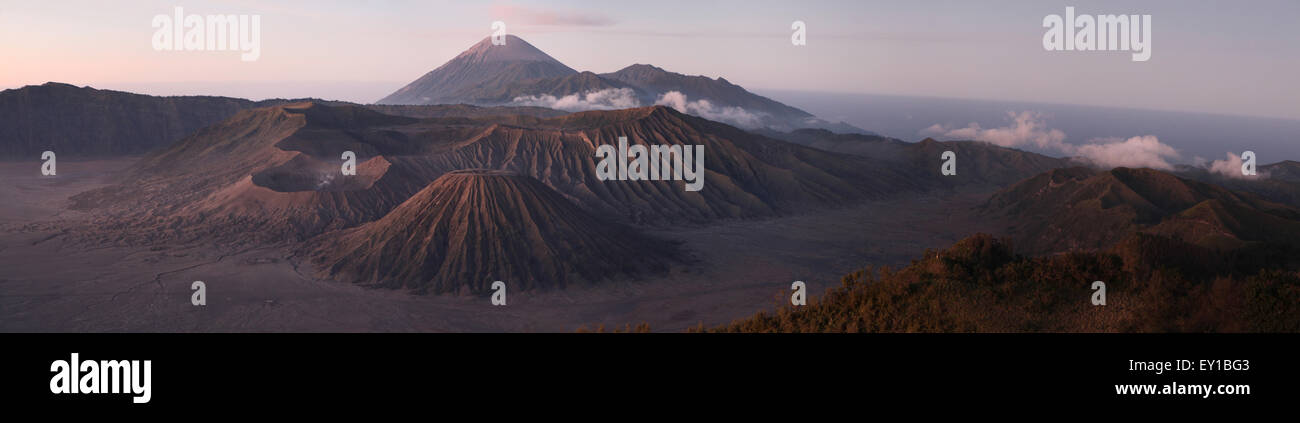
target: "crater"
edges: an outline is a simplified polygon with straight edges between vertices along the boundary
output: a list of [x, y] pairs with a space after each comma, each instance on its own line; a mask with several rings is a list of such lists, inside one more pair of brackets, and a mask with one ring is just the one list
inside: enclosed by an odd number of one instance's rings
[[377, 156], [357, 164], [356, 175], [343, 175], [342, 170], [342, 161], [325, 161], [306, 155], [300, 154], [292, 159], [278, 166], [267, 169], [252, 175], [253, 184], [278, 192], [302, 192], [307, 191], [326, 192], [356, 191], [369, 189], [377, 180], [387, 173], [391, 163], [381, 156]]

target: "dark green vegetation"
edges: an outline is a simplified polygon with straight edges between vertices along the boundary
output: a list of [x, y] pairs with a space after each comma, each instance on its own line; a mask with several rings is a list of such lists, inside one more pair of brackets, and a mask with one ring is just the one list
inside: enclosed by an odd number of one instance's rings
[[[975, 235], [941, 251], [926, 250], [925, 256], [900, 270], [866, 268], [843, 277], [841, 286], [799, 308], [788, 306], [707, 331], [720, 332], [1300, 332], [1300, 273], [1296, 272], [1297, 251], [1294, 246], [1259, 244], [1226, 253], [1163, 237], [1137, 233], [1106, 250], [1031, 258], [1014, 253], [1010, 241], [983, 234]], [[1106, 282], [1106, 306], [1092, 305], [1092, 281]]]
[[[1300, 332], [1300, 210], [1252, 195], [1150, 169], [1119, 168], [1107, 171], [1061, 167], [1022, 181], [993, 195], [980, 210], [986, 217], [1006, 219], [1008, 239], [977, 234], [941, 251], [927, 250], [922, 258], [899, 270], [868, 268], [844, 276], [841, 285], [803, 307], [785, 307], [712, 330], [748, 332]], [[1106, 282], [1106, 306], [1093, 306], [1093, 281]]]

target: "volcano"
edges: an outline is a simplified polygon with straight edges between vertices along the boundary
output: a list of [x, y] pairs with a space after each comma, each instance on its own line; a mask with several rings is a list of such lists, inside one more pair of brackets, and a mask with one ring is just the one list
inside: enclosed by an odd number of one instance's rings
[[490, 37], [485, 38], [449, 61], [379, 101], [380, 104], [414, 104], [467, 103], [466, 99], [475, 99], [474, 90], [490, 91], [495, 87], [504, 87], [518, 81], [560, 77], [578, 73], [515, 35], [507, 35], [505, 45], [493, 45]]
[[313, 258], [325, 277], [380, 287], [409, 289], [418, 293], [486, 295], [493, 281], [501, 280], [514, 290], [555, 289], [582, 282], [594, 282], [621, 274], [663, 273], [676, 258], [675, 247], [664, 241], [649, 238], [628, 227], [614, 224], [581, 209], [536, 179], [507, 171], [487, 169], [471, 169], [449, 172], [428, 185], [382, 219], [332, 237], [317, 248]]
[[[328, 230], [343, 228], [378, 219], [433, 179], [416, 173], [400, 159], [380, 157], [372, 146], [354, 141], [353, 131], [376, 131], [418, 121], [412, 118], [387, 115], [356, 106], [329, 107], [306, 102], [244, 111], [223, 122], [204, 129], [146, 157], [120, 176], [118, 184], [73, 196], [73, 209], [99, 210], [120, 219], [125, 232], [111, 236], [157, 235], [167, 227], [167, 239], [215, 237], [244, 239], [248, 234], [270, 239], [302, 240]], [[339, 155], [348, 149], [359, 155], [356, 176], [341, 177]]]
[[751, 92], [721, 77], [713, 78], [680, 74], [647, 64], [635, 64], [611, 73], [577, 72], [517, 36], [507, 35], [505, 45], [492, 45], [491, 37], [485, 38], [454, 58], [379, 101], [381, 105], [467, 104], [487, 106], [511, 105], [518, 106], [539, 106], [571, 111], [623, 109], [660, 104], [672, 105], [679, 111], [751, 129], [766, 128], [784, 131], [799, 128], [825, 128], [843, 132], [868, 132], [842, 122], [834, 123], [819, 119], [807, 112]]
[[[123, 214], [139, 214], [162, 225], [199, 231], [209, 227], [223, 234], [247, 233], [266, 237], [304, 240], [331, 230], [349, 228], [378, 219], [444, 173], [462, 169], [479, 168], [507, 170], [532, 177], [588, 211], [620, 223], [653, 225], [689, 223], [700, 224], [722, 219], [772, 217], [853, 204], [866, 200], [932, 188], [933, 181], [915, 178], [911, 169], [866, 158], [835, 154], [771, 139], [660, 106], [624, 110], [580, 112], [547, 119], [525, 116], [450, 117], [421, 119], [388, 115], [361, 106], [303, 103], [245, 111], [140, 160], [115, 185], [74, 196], [79, 209], [111, 208]], [[703, 145], [707, 153], [704, 190], [688, 193], [679, 181], [601, 181], [596, 171], [595, 150], [601, 145], [614, 145], [621, 136], [638, 145]], [[357, 154], [358, 174], [344, 178], [337, 174], [343, 150]], [[159, 233], [144, 226], [135, 233]]]

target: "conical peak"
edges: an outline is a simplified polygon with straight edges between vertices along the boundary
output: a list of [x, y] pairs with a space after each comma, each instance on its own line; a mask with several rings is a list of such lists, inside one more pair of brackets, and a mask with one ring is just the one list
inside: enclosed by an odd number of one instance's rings
[[557, 61], [553, 58], [521, 38], [513, 35], [505, 35], [505, 44], [497, 45], [492, 42], [492, 37], [485, 38], [460, 54], [456, 59], [469, 60], [475, 62], [516, 62], [539, 61]]

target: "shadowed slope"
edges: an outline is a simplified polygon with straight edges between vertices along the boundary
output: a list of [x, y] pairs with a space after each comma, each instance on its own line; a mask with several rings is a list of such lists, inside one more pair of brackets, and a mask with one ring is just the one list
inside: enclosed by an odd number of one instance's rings
[[1106, 248], [1135, 231], [1146, 231], [1210, 247], [1237, 248], [1251, 242], [1290, 242], [1300, 235], [1300, 212], [1292, 208], [1212, 185], [1180, 178], [1164, 172], [1148, 169], [1117, 168], [1110, 171], [1099, 171], [1083, 168], [1066, 168], [1051, 171], [1023, 181], [994, 195], [983, 208], [985, 213], [1010, 218], [1014, 223], [1008, 230], [1025, 252], [1038, 253]]
[[[372, 154], [345, 135], [348, 130], [411, 123], [414, 119], [389, 116], [354, 106], [332, 107], [307, 103], [245, 111], [224, 122], [202, 130], [164, 150], [148, 156], [119, 178], [122, 183], [73, 196], [74, 209], [97, 209], [120, 220], [109, 228], [119, 226], [132, 229], [114, 234], [102, 234], [106, 241], [118, 237], [166, 240], [234, 237], [247, 240], [242, 234], [277, 240], [303, 239], [328, 229], [346, 227], [377, 219], [420, 189], [427, 181], [400, 164]], [[340, 152], [354, 148], [358, 155], [357, 176], [341, 176]]]
[[419, 104], [462, 103], [467, 98], [475, 97], [474, 92], [498, 90], [518, 81], [561, 77], [577, 72], [534, 47], [522, 39], [512, 35], [506, 35], [506, 45], [493, 45], [489, 36], [456, 57], [379, 101], [380, 104]]
[[[1026, 258], [1013, 253], [1011, 243], [978, 233], [944, 250], [927, 250], [924, 255], [898, 271], [870, 267], [844, 276], [841, 285], [799, 307], [786, 306], [710, 330], [718, 332], [1241, 332], [1300, 332], [1300, 274], [1286, 264], [1295, 258], [1262, 261], [1254, 254], [1229, 254], [1158, 236], [1134, 233], [1115, 246], [1103, 251]], [[1107, 304], [1102, 308], [1091, 303], [1093, 281], [1105, 281]]]
[[44, 151], [52, 150], [60, 157], [87, 157], [141, 154], [179, 140], [199, 129], [222, 121], [242, 110], [285, 102], [281, 99], [258, 102], [235, 98], [208, 96], [158, 97], [50, 82], [39, 86], [29, 86], [0, 92], [0, 158], [18, 157], [34, 160]]
[[471, 169], [447, 173], [381, 219], [346, 232], [327, 242], [314, 253], [314, 261], [321, 266], [325, 277], [392, 288], [408, 288], [420, 293], [486, 294], [494, 280], [505, 281], [512, 290], [563, 288], [575, 282], [593, 282], [623, 273], [663, 272], [676, 254], [668, 243], [647, 238], [626, 227], [609, 223], [580, 209], [535, 179], [501, 170]]
[[[634, 222], [657, 223], [683, 220], [701, 222], [715, 219], [777, 216], [878, 198], [895, 193], [921, 189], [924, 185], [908, 176], [908, 170], [867, 159], [842, 156], [763, 137], [722, 124], [686, 115], [661, 106], [636, 109], [582, 112], [545, 121], [534, 127], [526, 128], [498, 125], [430, 160], [446, 168], [486, 167], [508, 169], [533, 176], [584, 206]], [[705, 145], [705, 188], [697, 192], [686, 192], [682, 181], [599, 181], [596, 175], [595, 150], [601, 145], [616, 145], [620, 136], [628, 137], [629, 144], [652, 145]]]
[[737, 107], [753, 112], [790, 120], [812, 118], [812, 115], [804, 111], [747, 91], [743, 87], [731, 83], [723, 78], [714, 79], [699, 75], [691, 76], [668, 71], [652, 65], [642, 64], [634, 64], [615, 72], [599, 75], [604, 78], [630, 85], [650, 94], [659, 94], [675, 91], [686, 95], [689, 100], [706, 99], [715, 105]]
[[[772, 133], [772, 137], [826, 151], [867, 157], [912, 166], [916, 171], [916, 178], [929, 179], [943, 186], [980, 186], [1001, 188], [1049, 170], [1070, 166], [1070, 160], [1052, 157], [976, 141], [937, 141], [927, 138], [915, 144], [888, 137], [852, 133], [842, 134], [822, 129], [801, 129], [785, 133]], [[945, 151], [952, 151], [956, 158], [956, 175], [946, 176], [939, 172], [944, 162], [942, 156]]]
[[[839, 155], [775, 140], [661, 107], [575, 113], [548, 119], [526, 116], [455, 117], [420, 119], [386, 115], [364, 107], [307, 103], [253, 110], [202, 131], [139, 162], [114, 186], [74, 196], [78, 209], [101, 208], [119, 215], [140, 215], [188, 230], [209, 227], [224, 234], [250, 230], [260, 235], [304, 239], [332, 229], [349, 227], [377, 219], [439, 176], [458, 169], [485, 168], [513, 171], [536, 179], [592, 213], [616, 222], [646, 224], [706, 223], [718, 219], [782, 216], [929, 189], [937, 184], [913, 177], [915, 170], [874, 159]], [[602, 144], [616, 145], [620, 136], [640, 145], [705, 146], [703, 190], [686, 192], [683, 181], [601, 181], [596, 174], [596, 148]], [[338, 173], [343, 150], [357, 153], [358, 175], [344, 177]]]

